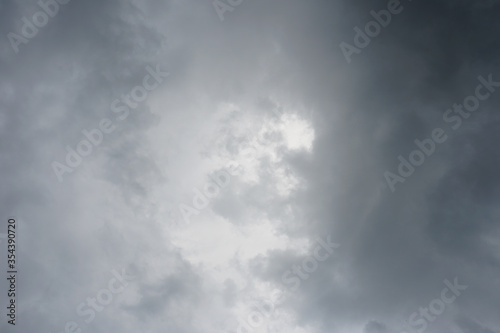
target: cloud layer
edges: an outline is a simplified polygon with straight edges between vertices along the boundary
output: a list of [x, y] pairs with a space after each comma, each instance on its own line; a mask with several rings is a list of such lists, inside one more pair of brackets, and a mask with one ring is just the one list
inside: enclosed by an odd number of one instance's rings
[[[16, 327], [8, 324], [5, 314], [0, 322], [1, 332], [119, 332], [358, 332], [362, 333], [437, 332], [500, 332], [498, 290], [500, 237], [498, 200], [500, 196], [500, 156], [497, 151], [500, 93], [484, 88], [490, 95], [464, 117], [455, 106], [476, 92], [479, 76], [500, 83], [498, 33], [499, 0], [306, 1], [290, 0], [197, 1], [75, 0], [29, 2], [0, 1], [0, 146], [2, 233], [7, 233], [7, 219], [13, 216], [17, 222], [18, 286]], [[398, 174], [399, 156], [406, 158], [439, 127], [447, 137], [404, 181], [389, 185], [384, 173]], [[72, 171], [58, 177], [53, 162], [68, 166], [68, 147], [77, 153], [81, 140], [92, 141], [83, 132], [101, 128], [102, 138]], [[364, 28], [392, 6], [402, 9], [385, 25], [370, 32]], [[339, 246], [323, 261], [318, 247], [328, 239]], [[447, 304], [452, 293], [442, 291], [455, 281], [468, 287]], [[146, 87], [154, 82], [153, 68], [167, 73], [153, 90]], [[2, 304], [7, 304], [7, 279], [0, 282]], [[358, 49], [347, 61], [342, 42]], [[215, 178], [227, 171], [228, 183], [217, 187]], [[106, 134], [99, 123], [106, 118], [115, 129]], [[119, 274], [130, 274], [119, 293]], [[444, 119], [460, 115], [459, 128]], [[7, 249], [6, 239], [0, 236], [0, 247]], [[31, 23], [38, 31], [29, 37]]]

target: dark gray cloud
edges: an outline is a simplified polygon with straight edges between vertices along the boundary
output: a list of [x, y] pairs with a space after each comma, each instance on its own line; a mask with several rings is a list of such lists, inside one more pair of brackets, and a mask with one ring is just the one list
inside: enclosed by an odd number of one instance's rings
[[[447, 110], [475, 93], [479, 76], [500, 82], [498, 36], [499, 1], [400, 0], [401, 11], [348, 62], [339, 45], [343, 42], [355, 45], [355, 27], [363, 28], [374, 17], [369, 12], [387, 9], [389, 1], [352, 1], [244, 0], [220, 19], [211, 1], [69, 1], [15, 53], [7, 34], [22, 34], [23, 18], [31, 19], [41, 8], [36, 1], [0, 1], [0, 130], [1, 210], [5, 221], [13, 215], [18, 222], [18, 324], [12, 328], [2, 315], [1, 331], [60, 332], [72, 320], [83, 331], [237, 332], [244, 324], [250, 332], [419, 332], [414, 320], [425, 318], [419, 310], [439, 303], [445, 282], [457, 279], [468, 288], [426, 325], [426, 332], [500, 332], [498, 283], [499, 269], [499, 159], [497, 151], [500, 91], [492, 92], [455, 130], [443, 116]], [[105, 117], [116, 127], [60, 183], [51, 165], [55, 161], [65, 163], [67, 145], [76, 150], [85, 130], [96, 129]], [[437, 127], [448, 137], [392, 192], [383, 175], [386, 171], [398, 174], [399, 154], [407, 159], [417, 147], [414, 141], [430, 138]], [[281, 279], [293, 264], [301, 265], [315, 249], [317, 238], [328, 236], [341, 247], [294, 290]], [[115, 271], [135, 268], [136, 275], [89, 324], [77, 312], [78, 306], [108, 288]], [[111, 104], [143, 84], [149, 66], [170, 74], [121, 120]], [[226, 169], [237, 164], [239, 172], [213, 197], [203, 191], [216, 173]], [[273, 308], [258, 325], [257, 305], [274, 303]], [[182, 219], [181, 203], [195, 210], [187, 223]], [[193, 207], [198, 192], [208, 197], [203, 207]], [[6, 300], [7, 282], [0, 283], [1, 299]], [[275, 290], [286, 291], [275, 301]]]

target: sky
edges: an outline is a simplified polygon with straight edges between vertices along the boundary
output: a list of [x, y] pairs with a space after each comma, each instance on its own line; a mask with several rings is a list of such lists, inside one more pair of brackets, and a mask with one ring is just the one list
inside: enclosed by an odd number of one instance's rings
[[[115, 332], [230, 333], [500, 333], [500, 172], [500, 155], [496, 146], [500, 139], [499, 0], [98, 0], [0, 0], [0, 271], [0, 332], [93, 333]], [[14, 273], [10, 272], [8, 254], [15, 254]]]

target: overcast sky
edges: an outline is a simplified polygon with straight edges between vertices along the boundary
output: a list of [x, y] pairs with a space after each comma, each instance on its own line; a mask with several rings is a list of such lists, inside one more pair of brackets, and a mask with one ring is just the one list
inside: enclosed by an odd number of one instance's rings
[[[254, 333], [414, 333], [500, 333], [500, 153], [500, 67], [500, 1], [491, 0], [189, 0], [22, 0], [0, 0], [0, 179], [1, 232], [0, 332], [90, 332]], [[16, 218], [17, 263], [16, 326], [7, 323], [7, 219]]]

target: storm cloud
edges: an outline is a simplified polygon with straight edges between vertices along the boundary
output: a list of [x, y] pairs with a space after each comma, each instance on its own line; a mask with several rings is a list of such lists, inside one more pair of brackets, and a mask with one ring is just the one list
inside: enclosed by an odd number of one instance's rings
[[343, 332], [376, 333], [425, 332], [499, 333], [500, 220], [500, 155], [496, 146], [500, 138], [499, 2], [495, 0], [374, 0], [234, 0], [198, 1], [80, 0], [0, 1], [0, 156], [1, 188], [0, 267], [7, 277], [8, 218], [16, 219], [16, 325], [8, 323], [9, 280], [0, 281], [1, 332], [288, 332], [305, 333]]

